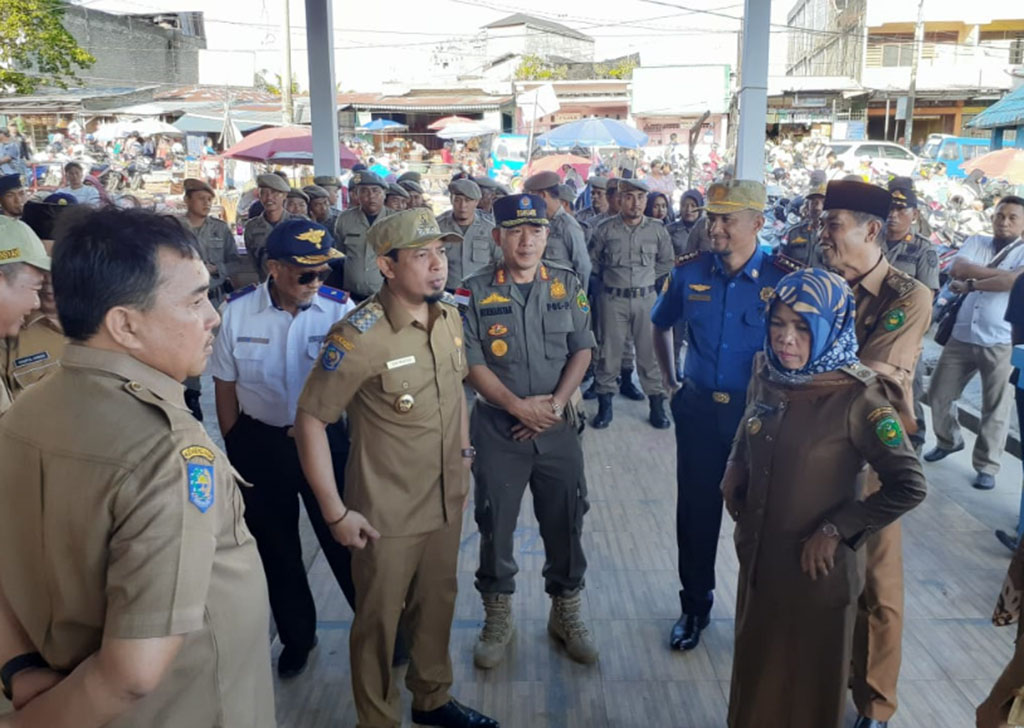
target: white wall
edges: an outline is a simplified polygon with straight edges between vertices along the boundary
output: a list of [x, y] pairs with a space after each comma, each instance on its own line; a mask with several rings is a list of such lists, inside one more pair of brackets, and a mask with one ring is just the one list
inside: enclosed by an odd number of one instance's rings
[[[925, 0], [924, 13], [927, 22], [953, 21], [962, 22], [969, 25], [978, 24], [986, 24], [994, 20], [1017, 18], [1021, 17], [1021, 6], [1011, 0], [971, 0], [967, 3], [962, 0]], [[917, 17], [918, 0], [867, 0], [867, 12], [866, 25], [875, 26], [886, 23], [915, 22]]]

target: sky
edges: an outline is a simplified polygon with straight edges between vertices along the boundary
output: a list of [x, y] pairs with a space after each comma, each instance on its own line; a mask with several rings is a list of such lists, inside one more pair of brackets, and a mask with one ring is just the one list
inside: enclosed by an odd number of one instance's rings
[[[562, 0], [556, 3], [538, 0], [455, 0], [354, 2], [333, 0], [336, 79], [343, 90], [378, 91], [388, 84], [440, 87], [456, 83], [454, 73], [424, 75], [439, 44], [472, 63], [486, 59], [474, 56], [470, 41], [482, 26], [518, 11], [566, 25], [595, 38], [595, 61], [640, 52], [643, 65], [670, 65], [680, 63], [736, 63], [737, 34], [744, 7], [740, 0]], [[209, 49], [228, 51], [240, 68], [267, 69], [271, 77], [283, 70], [284, 0], [218, 0], [204, 4], [193, 0], [71, 0], [75, 4], [102, 11], [138, 13], [203, 10]], [[307, 72], [304, 0], [290, 0], [292, 70], [304, 90], [307, 86]], [[784, 74], [785, 18], [793, 0], [774, 0], [772, 14], [772, 57], [769, 74]]]

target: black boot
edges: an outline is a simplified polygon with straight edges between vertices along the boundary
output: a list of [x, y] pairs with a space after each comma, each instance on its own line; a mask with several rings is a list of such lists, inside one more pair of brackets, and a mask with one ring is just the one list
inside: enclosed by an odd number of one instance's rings
[[583, 395], [583, 399], [590, 400], [597, 399], [598, 394], [596, 390], [596, 376], [588, 388], [584, 391]]
[[613, 416], [612, 407], [612, 394], [598, 394], [597, 397], [599, 405], [599, 410], [597, 414], [593, 419], [591, 424], [596, 429], [602, 429], [607, 428], [611, 421]]
[[622, 369], [620, 373], [620, 394], [633, 401], [642, 401], [646, 398], [643, 393], [633, 382], [632, 375], [634, 370], [630, 369]]
[[649, 397], [650, 403], [650, 415], [649, 420], [652, 426], [658, 429], [666, 429], [670, 427], [671, 423], [664, 409], [665, 395], [653, 395]]

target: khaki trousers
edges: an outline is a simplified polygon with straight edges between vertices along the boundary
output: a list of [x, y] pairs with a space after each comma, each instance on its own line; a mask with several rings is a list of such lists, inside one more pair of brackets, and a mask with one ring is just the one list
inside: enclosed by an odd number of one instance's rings
[[413, 695], [413, 709], [427, 711], [441, 707], [451, 699], [449, 692], [453, 677], [449, 649], [450, 634], [457, 591], [456, 571], [461, 531], [461, 512], [456, 520], [441, 529], [420, 535], [381, 538], [352, 554], [352, 574], [356, 592], [356, 607], [350, 635], [350, 657], [353, 693], [360, 728], [399, 728], [402, 722], [397, 682], [391, 667], [400, 619], [411, 646], [406, 685]]
[[[865, 587], [857, 602], [857, 614], [853, 637], [851, 682], [854, 702], [860, 715], [880, 721], [888, 721], [897, 710], [897, 684], [901, 663], [904, 596], [901, 526], [897, 520], [869, 538], [864, 546], [866, 560]], [[865, 484], [865, 497], [878, 490], [880, 486], [877, 474], [869, 469]]]
[[630, 333], [635, 345], [636, 364], [641, 387], [648, 396], [665, 394], [658, 365], [653, 350], [653, 326], [650, 319], [650, 312], [656, 298], [653, 292], [646, 296], [630, 298], [614, 296], [607, 292], [602, 292], [600, 305], [602, 337], [596, 381], [596, 391], [600, 394], [613, 394], [619, 389], [616, 380], [624, 363], [623, 354]]
[[995, 475], [1000, 470], [1000, 461], [1005, 445], [1013, 396], [1012, 388], [1008, 383], [1012, 368], [1010, 357], [1012, 348], [1009, 344], [986, 347], [963, 342], [950, 338], [942, 352], [929, 386], [929, 400], [932, 410], [933, 424], [938, 446], [945, 449], [953, 449], [964, 441], [954, 411], [955, 402], [975, 373], [980, 374], [982, 386], [982, 408], [979, 432], [972, 455], [973, 468], [978, 472]]

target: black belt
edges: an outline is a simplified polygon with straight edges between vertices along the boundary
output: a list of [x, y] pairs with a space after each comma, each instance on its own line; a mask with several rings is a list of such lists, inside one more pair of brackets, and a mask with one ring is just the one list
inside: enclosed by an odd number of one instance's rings
[[656, 291], [656, 285], [630, 288], [623, 288], [605, 287], [605, 290], [611, 295], [626, 298], [632, 298], [643, 297]]
[[683, 383], [683, 389], [689, 394], [696, 396], [702, 399], [707, 399], [716, 404], [729, 404], [732, 402], [739, 402], [745, 404], [746, 392], [742, 391], [711, 390], [700, 386], [693, 380], [688, 378], [684, 378]]
[[277, 426], [271, 425], [242, 412], [239, 416], [240, 419], [244, 418], [252, 424], [264, 429], [269, 430], [282, 435], [287, 435], [288, 431], [292, 429], [293, 425]]

